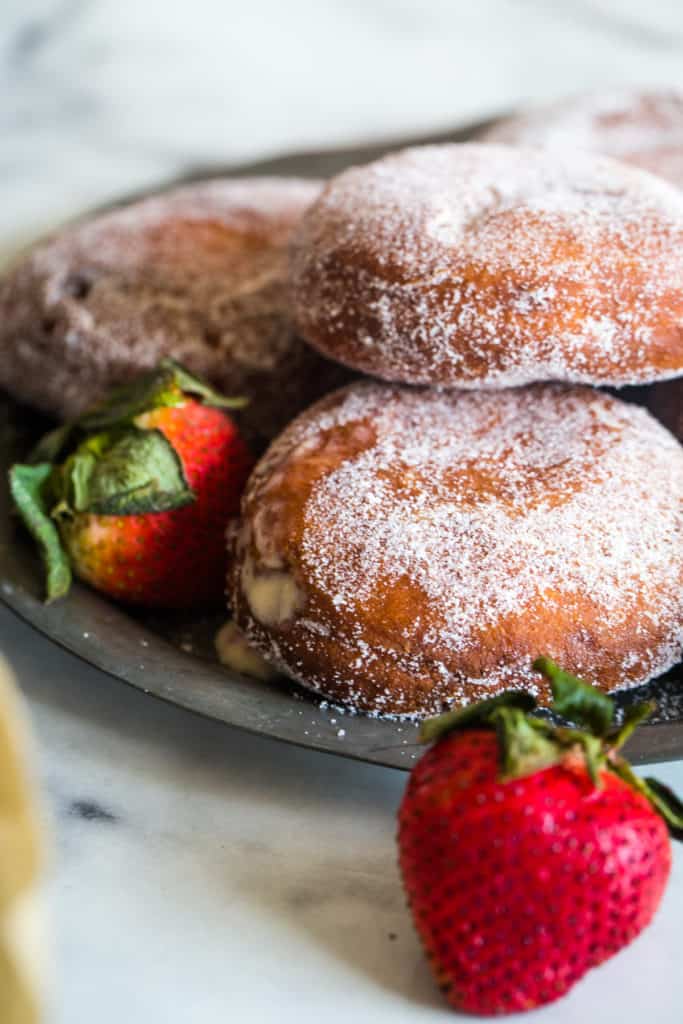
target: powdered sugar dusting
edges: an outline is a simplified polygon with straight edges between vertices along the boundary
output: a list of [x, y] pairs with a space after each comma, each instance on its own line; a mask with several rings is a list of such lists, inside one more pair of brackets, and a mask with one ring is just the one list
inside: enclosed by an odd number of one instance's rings
[[287, 275], [289, 238], [301, 215], [320, 190], [320, 182], [286, 178], [219, 179], [174, 189], [82, 221], [33, 246], [0, 281], [0, 385], [22, 401], [69, 420], [112, 388], [170, 355], [228, 394], [245, 394], [253, 400], [238, 416], [241, 428], [258, 451], [305, 406], [349, 379], [348, 371], [324, 359], [294, 333], [289, 312]]
[[[166, 228], [170, 220], [193, 222], [216, 221], [237, 231], [266, 232], [269, 238], [280, 232], [280, 242], [286, 242], [294, 222], [319, 193], [320, 181], [262, 176], [258, 177], [214, 179], [171, 189], [116, 209], [95, 219], [82, 222], [79, 227], [79, 238], [84, 249], [89, 249], [94, 260], [121, 259], [120, 246], [124, 241], [127, 247], [126, 256], [129, 262], [146, 259], [145, 244], [155, 242], [154, 237], [146, 236], [145, 232]], [[97, 248], [90, 249], [88, 242], [97, 240]]]
[[304, 218], [295, 239], [292, 270], [296, 317], [302, 333], [323, 351], [355, 367], [391, 380], [462, 387], [505, 387], [540, 380], [624, 384], [673, 376], [683, 369], [683, 195], [655, 177], [590, 154], [561, 154], [499, 146], [469, 144], [413, 148], [337, 176]]
[[[615, 617], [621, 614], [625, 586], [634, 594], [653, 576], [659, 585], [663, 571], [674, 590], [682, 567], [672, 555], [677, 535], [662, 529], [660, 519], [643, 519], [643, 473], [649, 431], [625, 439], [623, 409], [570, 398], [559, 404], [553, 391], [540, 395], [527, 392], [523, 398], [507, 393], [496, 402], [475, 396], [420, 398], [421, 430], [416, 436], [405, 432], [405, 414], [416, 397], [409, 395], [378, 413], [378, 443], [322, 480], [307, 505], [304, 562], [317, 584], [333, 595], [334, 606], [360, 607], [383, 581], [409, 574], [428, 598], [441, 603], [440, 641], [456, 652], [471, 642], [480, 629], [521, 608], [540, 590], [561, 587], [565, 595], [573, 590], [589, 594]], [[680, 456], [675, 467], [663, 462], [656, 484], [650, 476], [647, 489], [660, 485], [670, 514], [677, 510], [678, 501], [671, 499], [672, 470], [677, 469], [679, 501], [682, 478]], [[614, 505], [606, 500], [607, 491], [616, 486], [620, 497]], [[464, 487], [453, 487], [460, 471], [467, 475]], [[397, 488], [394, 475], [398, 466], [405, 486]], [[469, 477], [476, 476], [477, 495], [472, 494]], [[596, 447], [596, 430], [604, 437]]]
[[[305, 499], [296, 565], [290, 567], [311, 596], [295, 629], [267, 636], [251, 621], [251, 636], [290, 675], [314, 689], [376, 713], [438, 710], [442, 704], [470, 700], [472, 684], [495, 692], [513, 684], [539, 689], [530, 661], [540, 652], [558, 656], [596, 683], [614, 687], [639, 685], [677, 662], [683, 641], [683, 449], [643, 411], [594, 391], [547, 386], [482, 394], [426, 392], [358, 384], [308, 416], [301, 417], [277, 442], [257, 475], [247, 502], [247, 521], [278, 498], [267, 486], [268, 475], [293, 451], [328, 451], [336, 432], [373, 427], [374, 438], [354, 453], [328, 460]], [[329, 636], [345, 650], [346, 671], [324, 663], [302, 672], [293, 654], [299, 637], [323, 653]], [[402, 689], [401, 679], [411, 675], [429, 683], [419, 702]], [[278, 536], [290, 538], [296, 527], [286, 520], [278, 522]], [[375, 685], [389, 666], [395, 674], [392, 686]]]
[[570, 151], [581, 149], [602, 153], [636, 165], [660, 175], [679, 187], [683, 187], [683, 93], [675, 90], [640, 93], [621, 91], [581, 95], [542, 107], [502, 120], [482, 135], [482, 139], [490, 142], [539, 146]]

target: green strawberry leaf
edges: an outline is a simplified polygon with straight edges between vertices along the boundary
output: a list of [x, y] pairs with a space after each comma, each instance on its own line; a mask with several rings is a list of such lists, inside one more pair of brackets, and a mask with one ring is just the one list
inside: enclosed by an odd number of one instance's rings
[[136, 416], [155, 408], [182, 405], [187, 395], [199, 398], [204, 404], [229, 409], [239, 409], [248, 403], [246, 398], [230, 398], [222, 395], [173, 360], [165, 359], [154, 369], [111, 391], [106, 398], [77, 421], [78, 428], [85, 433], [103, 430], [133, 420]]
[[71, 457], [62, 469], [60, 475], [63, 485], [69, 487], [69, 492], [63, 491], [63, 499], [70, 514], [74, 511], [79, 512], [89, 511], [90, 499], [90, 482], [98, 460], [93, 453], [85, 451]]
[[608, 762], [608, 767], [626, 783], [646, 797], [655, 811], [664, 819], [670, 834], [674, 839], [683, 840], [683, 802], [667, 787], [656, 779], [650, 778], [642, 778], [634, 773], [629, 763], [624, 758], [615, 758]]
[[174, 372], [163, 362], [156, 368], [133, 379], [111, 390], [106, 397], [77, 420], [75, 425], [83, 433], [98, 432], [131, 421], [137, 416], [156, 408], [177, 406], [184, 402], [184, 395], [175, 382]]
[[605, 736], [611, 727], [614, 714], [614, 701], [596, 688], [559, 668], [549, 657], [538, 657], [533, 664], [533, 668], [547, 677], [550, 682], [554, 700], [552, 710], [565, 719], [588, 728], [597, 736]]
[[499, 741], [500, 751], [502, 779], [504, 781], [532, 774], [558, 762], [562, 756], [562, 751], [548, 734], [544, 723], [538, 728], [538, 721], [529, 717], [525, 711], [517, 707], [506, 706], [501, 704], [491, 714], [489, 720], [495, 725]]
[[679, 841], [683, 841], [683, 801], [668, 787], [652, 777], [646, 777], [643, 781], [647, 789], [647, 794], [652, 804], [659, 812], [667, 823], [671, 836]]
[[507, 691], [502, 694], [425, 720], [420, 727], [419, 740], [424, 743], [435, 741], [449, 732], [489, 725], [494, 711], [501, 707], [517, 708], [523, 711], [532, 711], [536, 706], [536, 699], [524, 691]]
[[71, 572], [67, 556], [62, 546], [57, 528], [49, 515], [46, 492], [54, 468], [48, 462], [34, 465], [15, 465], [11, 467], [9, 476], [11, 494], [16, 508], [24, 524], [36, 541], [46, 568], [46, 584], [47, 600], [52, 601], [68, 593], [71, 581]]
[[60, 475], [61, 501], [52, 514], [63, 514], [65, 509], [74, 512], [104, 515], [135, 515], [167, 511], [184, 506], [196, 499], [186, 479], [182, 462], [169, 442], [159, 430], [143, 430], [130, 426], [121, 431], [97, 435], [83, 443], [62, 467]]
[[600, 771], [606, 765], [606, 752], [602, 739], [584, 731], [560, 726], [553, 728], [556, 741], [564, 747], [565, 751], [579, 746], [583, 754], [586, 768], [593, 784], [597, 787], [601, 786]]
[[33, 464], [40, 463], [56, 463], [60, 454], [64, 451], [73, 434], [74, 428], [72, 424], [65, 424], [54, 429], [44, 436], [33, 449], [28, 458], [29, 463]]
[[207, 383], [196, 377], [180, 364], [168, 358], [162, 363], [162, 367], [167, 367], [173, 372], [175, 382], [183, 393], [197, 396], [207, 405], [230, 409], [240, 409], [248, 404], [249, 399], [242, 397], [228, 397], [221, 394], [211, 387]]
[[79, 418], [55, 429], [45, 435], [32, 451], [28, 459], [30, 463], [56, 463], [73, 449], [86, 436], [122, 428], [133, 423], [136, 417], [157, 408], [183, 405], [188, 395], [201, 400], [204, 404], [227, 409], [239, 409], [248, 404], [248, 399], [225, 397], [173, 360], [165, 359], [155, 368], [114, 389], [101, 401]]
[[500, 754], [501, 779], [505, 781], [531, 774], [561, 762], [569, 753], [578, 749], [582, 752], [587, 772], [596, 788], [601, 785], [605, 768], [614, 773], [645, 797], [665, 821], [672, 836], [683, 841], [683, 802], [667, 787], [652, 778], [643, 779], [636, 775], [627, 761], [616, 753], [640, 723], [651, 714], [655, 706], [652, 702], [643, 702], [628, 709], [620, 726], [613, 728], [614, 702], [602, 692], [561, 669], [550, 658], [542, 657], [533, 662], [533, 668], [545, 675], [550, 681], [554, 699], [552, 710], [564, 718], [588, 729], [568, 727], [528, 713], [536, 709], [537, 701], [525, 691], [510, 691], [423, 722], [419, 734], [421, 742], [438, 741], [450, 732], [475, 728], [496, 728]]

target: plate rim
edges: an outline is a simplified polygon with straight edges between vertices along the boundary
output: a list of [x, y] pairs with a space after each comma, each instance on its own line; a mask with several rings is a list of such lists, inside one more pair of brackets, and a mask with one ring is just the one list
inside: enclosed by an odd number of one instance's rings
[[[417, 726], [411, 722], [356, 714], [329, 706], [322, 696], [311, 694], [306, 702], [296, 698], [296, 688], [285, 683], [273, 688], [174, 647], [166, 638], [141, 624], [124, 609], [76, 581], [69, 596], [57, 605], [46, 606], [32, 593], [31, 572], [35, 578], [37, 560], [20, 551], [12, 566], [16, 579], [6, 580], [7, 560], [0, 545], [0, 599], [13, 614], [50, 641], [107, 676], [200, 717], [212, 719], [253, 734], [319, 752], [401, 770], [410, 770], [419, 745], [403, 736], [398, 740], [396, 729], [416, 737]], [[117, 669], [94, 653], [85, 629], [80, 642], [59, 627], [60, 616], [72, 606], [77, 610], [82, 603], [113, 620], [123, 618], [134, 629], [153, 637], [173, 653], [174, 670], [201, 672], [196, 665], [211, 666], [206, 676], [210, 687], [216, 686], [215, 672], [220, 673], [221, 683], [259, 694], [276, 693], [299, 713], [303, 705], [324, 721], [339, 715], [350, 742], [340, 742], [329, 721], [330, 729], [312, 739], [284, 729], [267, 731], [247, 719], [236, 721], [212, 711], [199, 705], [181, 691], [181, 696], [144, 684], [148, 681], [129, 669]], [[324, 168], [335, 163], [348, 165], [369, 160], [397, 148], [470, 139], [497, 117], [458, 126], [448, 131], [362, 143], [358, 145], [287, 153], [248, 163], [227, 166], [217, 165], [190, 167], [183, 174], [152, 187], [130, 193], [80, 213], [75, 219], [80, 219], [175, 186], [221, 177], [276, 174], [295, 174], [302, 177], [324, 177]], [[683, 719], [641, 726], [625, 749], [635, 764], [683, 759]], [[390, 739], [393, 730], [394, 740], [366, 750], [367, 743]], [[354, 730], [360, 731], [362, 743], [358, 750], [352, 737]], [[301, 171], [300, 163], [314, 165], [310, 171]], [[1, 398], [17, 408], [12, 397]], [[6, 547], [12, 549], [11, 531]]]

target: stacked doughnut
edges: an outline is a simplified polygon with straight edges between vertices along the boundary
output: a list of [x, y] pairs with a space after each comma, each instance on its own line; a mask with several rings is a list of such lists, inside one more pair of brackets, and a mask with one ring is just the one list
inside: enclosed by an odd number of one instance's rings
[[[622, 162], [638, 147], [605, 143], [622, 161], [572, 147], [571, 153], [523, 138], [408, 149], [320, 184], [279, 179], [214, 182], [162, 194], [79, 224], [32, 249], [0, 284], [0, 386], [56, 415], [71, 416], [109, 386], [170, 354], [226, 390], [251, 395], [246, 429], [260, 447], [277, 435], [255, 468], [243, 500], [241, 521], [228, 530], [232, 555], [228, 591], [235, 622], [253, 651], [302, 685], [341, 704], [372, 714], [426, 715], [516, 686], [547, 698], [544, 681], [531, 664], [545, 654], [606, 690], [636, 686], [676, 664], [683, 646], [683, 448], [646, 410], [599, 389], [627, 385], [672, 387], [683, 370], [683, 193], [661, 177]], [[232, 629], [226, 643], [253, 665]]]
[[547, 699], [546, 684], [531, 665], [543, 653], [607, 691], [637, 685], [669, 669], [680, 657], [683, 638], [683, 448], [649, 413], [598, 390], [599, 386], [641, 385], [683, 373], [683, 193], [660, 178], [603, 156], [483, 143], [409, 149], [334, 178], [301, 220], [292, 245], [290, 269], [293, 310], [298, 331], [320, 354], [378, 379], [353, 383], [303, 412], [272, 445], [250, 479], [235, 540], [230, 592], [234, 615], [250, 642], [278, 669], [333, 701], [375, 714], [426, 715], [519, 686]]
[[[616, 91], [578, 96], [524, 112], [497, 122], [481, 136], [485, 142], [539, 146], [565, 152], [579, 149], [601, 153], [652, 172], [683, 189], [683, 91], [670, 89], [661, 91]], [[636, 396], [683, 441], [683, 379], [679, 379], [658, 383]]]

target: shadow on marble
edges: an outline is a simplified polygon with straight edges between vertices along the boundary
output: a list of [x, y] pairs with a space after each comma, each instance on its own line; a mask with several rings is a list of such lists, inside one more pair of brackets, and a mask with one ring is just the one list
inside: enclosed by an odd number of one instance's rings
[[396, 864], [395, 815], [406, 775], [281, 744], [208, 721], [146, 696], [97, 671], [53, 645], [3, 609], [0, 613], [0, 645], [7, 650], [32, 711], [44, 769], [44, 784], [56, 823], [56, 853], [60, 870], [74, 872], [82, 861], [109, 859], [112, 876], [121, 841], [143, 850], [147, 860], [158, 852], [159, 886], [168, 870], [173, 876], [182, 863], [192, 876], [192, 887], [174, 892], [174, 900], [189, 913], [211, 913], [218, 931], [229, 926], [230, 907], [237, 898], [250, 915], [264, 920], [266, 933], [290, 934], [289, 945], [336, 962], [352, 985], [367, 984], [423, 1007], [442, 1007], [410, 921]]
[[[187, 913], [211, 910], [218, 930], [228, 926], [231, 905], [235, 898], [264, 922], [267, 933], [290, 934], [290, 946], [309, 949], [311, 957], [332, 958], [353, 982], [354, 974], [363, 974], [364, 982], [424, 1007], [442, 1007], [411, 924], [396, 866], [395, 813], [406, 775], [281, 744], [208, 721], [150, 698], [97, 671], [50, 643], [4, 610], [0, 610], [0, 646], [7, 649], [31, 708], [44, 768], [44, 783], [56, 825], [56, 853], [60, 870], [73, 872], [87, 858], [116, 860], [120, 841], [144, 848], [146, 859], [159, 850], [159, 882], [182, 863], [192, 876], [192, 889], [173, 893], [180, 909], [188, 899]], [[167, 865], [169, 849], [176, 867]]]
[[258, 911], [280, 920], [280, 924], [295, 933], [293, 945], [298, 944], [302, 938], [316, 950], [322, 950], [346, 969], [351, 985], [355, 974], [402, 1001], [442, 1011], [452, 1019], [434, 982], [405, 905], [402, 888], [395, 862], [388, 863], [381, 875], [375, 862], [365, 864], [351, 852], [325, 861], [312, 872], [310, 863], [284, 862], [276, 877], [249, 873], [242, 879], [241, 894]]
[[[236, 1001], [265, 1020], [317, 1021], [330, 1000], [330, 1020], [365, 1019], [363, 1007], [376, 1006], [380, 1019], [453, 1020], [433, 984], [406, 908], [396, 866], [395, 813], [406, 780], [403, 773], [348, 761], [250, 736], [151, 699], [66, 654], [0, 607], [0, 645], [13, 664], [29, 700], [40, 750], [41, 776], [56, 824], [53, 892], [60, 975], [70, 980], [70, 1002], [61, 1021], [99, 1017], [103, 992], [113, 999], [112, 977], [116, 977], [118, 1006], [141, 1000], [149, 1012], [135, 1018], [185, 1022], [180, 997], [206, 1009], [196, 1020], [219, 1021]], [[681, 860], [677, 855], [669, 895], [653, 927], [629, 950], [589, 978], [566, 1003], [549, 1011], [555, 1021], [573, 1022], [598, 1002], [635, 978], [647, 976], [658, 1021], [679, 1019], [665, 1014], [680, 928]], [[680, 766], [663, 766], [663, 779], [674, 785]]]

